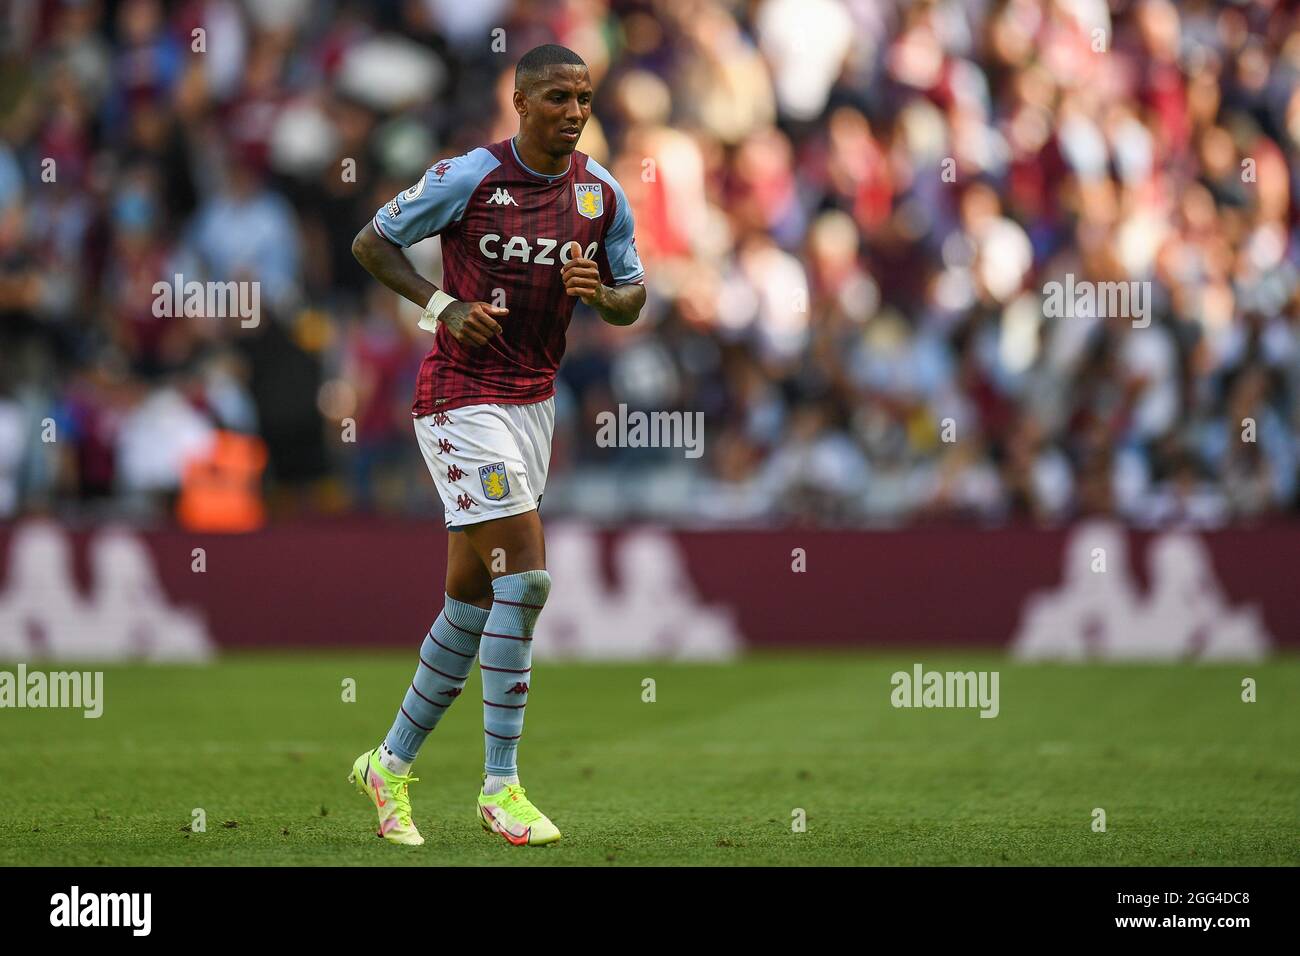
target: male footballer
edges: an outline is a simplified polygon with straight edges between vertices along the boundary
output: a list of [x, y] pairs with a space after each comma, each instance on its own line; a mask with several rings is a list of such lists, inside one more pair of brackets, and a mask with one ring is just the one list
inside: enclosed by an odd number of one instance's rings
[[[483, 828], [520, 847], [559, 841], [560, 831], [531, 803], [518, 779], [517, 756], [531, 681], [531, 635], [551, 589], [538, 506], [547, 480], [554, 417], [554, 382], [574, 304], [580, 298], [610, 324], [624, 326], [635, 322], [646, 300], [644, 273], [635, 247], [633, 218], [623, 190], [610, 173], [575, 147], [591, 112], [592, 87], [585, 62], [565, 47], [545, 44], [526, 53], [517, 64], [513, 104], [520, 118], [517, 136], [433, 164], [420, 181], [381, 208], [353, 241], [354, 256], [381, 283], [425, 309], [420, 325], [436, 334], [419, 372], [412, 412], [418, 442], [441, 497], [449, 531], [445, 605], [424, 639], [414, 677], [382, 744], [357, 758], [349, 778], [378, 809], [379, 835], [394, 843], [418, 845], [424, 842], [413, 821], [408, 790], [418, 749], [462, 690], [477, 655], [482, 676], [486, 762], [476, 813]], [[417, 273], [401, 250], [431, 235], [441, 235], [445, 285], [441, 290]]]

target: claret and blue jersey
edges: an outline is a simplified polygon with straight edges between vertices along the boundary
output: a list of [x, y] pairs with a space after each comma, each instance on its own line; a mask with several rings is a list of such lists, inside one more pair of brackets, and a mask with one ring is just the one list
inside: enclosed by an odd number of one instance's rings
[[599, 266], [602, 282], [612, 286], [642, 282], [645, 276], [635, 246], [633, 217], [624, 192], [612, 175], [589, 156], [575, 150], [565, 173], [547, 176], [525, 166], [509, 139], [434, 164], [419, 182], [383, 206], [374, 216], [374, 228], [387, 239], [405, 248], [432, 235], [441, 236], [444, 270], [443, 289], [456, 299], [504, 305], [510, 313], [499, 320], [503, 332], [479, 348], [461, 344], [440, 324], [433, 347], [421, 365], [412, 412], [417, 417], [470, 404], [487, 403], [519, 404], [545, 400], [554, 393], [554, 378], [565, 347], [565, 333], [577, 299], [565, 293], [560, 271], [574, 241]]

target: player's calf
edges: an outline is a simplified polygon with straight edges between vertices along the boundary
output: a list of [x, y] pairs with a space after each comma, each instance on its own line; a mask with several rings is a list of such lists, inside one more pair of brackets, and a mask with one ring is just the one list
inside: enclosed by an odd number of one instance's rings
[[488, 610], [455, 599], [447, 595], [443, 610], [424, 639], [415, 673], [380, 751], [381, 762], [390, 772], [406, 774], [424, 741], [463, 690], [479, 647], [480, 637], [489, 616]]
[[424, 842], [411, 819], [408, 785], [417, 779], [408, 772], [425, 739], [462, 691], [477, 653], [481, 633], [490, 613], [485, 609], [447, 597], [442, 611], [424, 640], [415, 673], [388, 734], [379, 747], [358, 758], [349, 777], [359, 791], [370, 798], [379, 815], [379, 835], [392, 842], [418, 845]]
[[517, 754], [531, 682], [532, 636], [534, 627], [549, 595], [552, 580], [546, 570], [536, 569], [498, 577], [493, 580], [494, 602], [484, 629], [480, 650], [480, 665], [483, 687], [486, 783], [483, 791], [491, 796], [508, 783], [517, 783]]

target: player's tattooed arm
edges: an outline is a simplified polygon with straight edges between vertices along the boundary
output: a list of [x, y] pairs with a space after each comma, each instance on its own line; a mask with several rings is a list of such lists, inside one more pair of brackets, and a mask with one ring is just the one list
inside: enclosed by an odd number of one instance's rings
[[390, 289], [422, 308], [437, 291], [437, 287], [419, 274], [399, 246], [379, 235], [369, 222], [358, 233], [352, 242], [352, 252], [357, 261], [376, 279]]
[[588, 304], [593, 306], [604, 321], [612, 325], [621, 326], [631, 325], [637, 320], [646, 301], [646, 291], [644, 285], [628, 284], [615, 287], [600, 285], [598, 292]]
[[567, 294], [578, 297], [586, 304], [596, 309], [603, 320], [612, 325], [623, 326], [630, 325], [636, 321], [646, 301], [645, 287], [636, 283], [613, 287], [605, 285], [601, 282], [598, 264], [592, 260], [580, 258], [572, 258], [562, 266], [561, 273]]
[[[400, 247], [379, 235], [368, 223], [354, 238], [352, 249], [355, 258], [373, 277], [390, 289], [424, 309], [438, 288], [418, 273]], [[502, 331], [496, 319], [508, 315], [508, 309], [495, 307], [488, 303], [453, 301], [439, 313], [438, 319], [458, 341], [478, 347]]]

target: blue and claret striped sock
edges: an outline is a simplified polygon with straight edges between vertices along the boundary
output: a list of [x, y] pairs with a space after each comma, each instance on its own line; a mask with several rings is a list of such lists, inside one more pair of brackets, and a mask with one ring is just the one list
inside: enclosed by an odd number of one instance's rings
[[480, 636], [489, 617], [489, 611], [447, 596], [443, 609], [422, 643], [419, 665], [394, 722], [385, 739], [385, 746], [402, 762], [412, 762], [424, 741], [461, 691], [471, 670], [480, 642]]
[[517, 750], [522, 731], [531, 675], [532, 643], [533, 628], [550, 592], [551, 578], [545, 570], [530, 570], [493, 579], [494, 602], [483, 631], [479, 654], [483, 688], [486, 771], [489, 776], [511, 777], [517, 773]]

